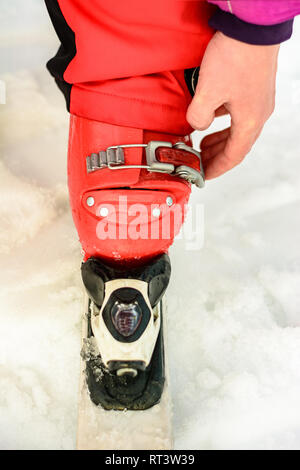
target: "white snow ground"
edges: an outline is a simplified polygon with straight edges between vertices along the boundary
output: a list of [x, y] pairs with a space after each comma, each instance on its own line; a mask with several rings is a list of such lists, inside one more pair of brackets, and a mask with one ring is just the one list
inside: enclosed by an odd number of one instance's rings
[[[298, 19], [293, 40], [282, 47], [278, 80], [277, 109], [252, 153], [240, 167], [224, 177], [208, 183], [204, 191], [193, 191], [192, 204], [205, 203], [205, 245], [200, 251], [186, 251], [184, 240], [178, 240], [172, 248], [173, 274], [168, 294], [171, 383], [174, 405], [175, 448], [183, 449], [300, 449], [300, 279], [299, 216], [300, 194], [300, 63], [299, 59], [300, 23]], [[77, 396], [79, 367], [81, 290], [79, 272], [80, 250], [68, 207], [66, 177], [67, 116], [62, 98], [43, 66], [56, 49], [57, 43], [42, 2], [35, 0], [16, 0], [0, 8], [0, 72], [7, 89], [6, 104], [0, 104], [0, 247], [1, 257], [0, 280], [0, 312], [1, 330], [0, 353], [0, 449], [72, 449], [75, 445]]]

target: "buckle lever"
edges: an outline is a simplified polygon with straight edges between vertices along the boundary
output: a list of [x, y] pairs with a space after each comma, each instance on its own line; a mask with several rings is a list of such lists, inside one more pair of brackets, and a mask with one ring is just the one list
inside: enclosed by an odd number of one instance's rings
[[[169, 142], [159, 141], [151, 141], [147, 144], [126, 144], [107, 147], [106, 151], [101, 151], [97, 154], [95, 152], [86, 158], [87, 172], [89, 173], [103, 168], [107, 168], [111, 170], [136, 169], [145, 169], [151, 172], [156, 172], [178, 176], [195, 185], [200, 188], [204, 186], [205, 178], [201, 160], [201, 154], [197, 151], [182, 142], [178, 142], [173, 145]], [[176, 166], [171, 163], [160, 162], [156, 156], [156, 150], [161, 147], [179, 149], [193, 154], [199, 158], [200, 171], [197, 170], [187, 165]], [[125, 163], [124, 150], [126, 148], [145, 148], [147, 165], [128, 165]]]

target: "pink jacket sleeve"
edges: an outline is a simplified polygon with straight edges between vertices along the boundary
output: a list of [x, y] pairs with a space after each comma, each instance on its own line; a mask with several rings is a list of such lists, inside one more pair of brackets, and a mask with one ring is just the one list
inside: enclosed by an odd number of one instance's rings
[[295, 17], [296, 15], [300, 14], [300, 0], [207, 0], [208, 2], [216, 5], [226, 12], [231, 13], [240, 19], [249, 23], [260, 25], [273, 25], [284, 22]]

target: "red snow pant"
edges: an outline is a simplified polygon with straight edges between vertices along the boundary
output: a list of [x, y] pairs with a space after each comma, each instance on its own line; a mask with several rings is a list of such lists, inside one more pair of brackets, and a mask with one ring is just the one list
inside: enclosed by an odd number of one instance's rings
[[[150, 208], [152, 202], [160, 203], [168, 195], [183, 206], [190, 194], [190, 185], [177, 177], [151, 173], [141, 169], [111, 171], [107, 168], [87, 175], [86, 168], [86, 157], [92, 153], [104, 150], [109, 146], [127, 143], [144, 143], [150, 140], [181, 141], [192, 130], [186, 120], [186, 111], [192, 97], [185, 80], [185, 71], [199, 66], [208, 43], [213, 33], [207, 24], [213, 8], [204, 1], [153, 0], [149, 1], [133, 0], [45, 0], [52, 22], [62, 43], [55, 57], [48, 62], [47, 66], [65, 96], [68, 108], [73, 116], [71, 120], [68, 170], [70, 197], [73, 216], [86, 257], [97, 256], [114, 259], [128, 259], [149, 257], [167, 250], [178, 230], [172, 230], [168, 241], [162, 239], [161, 234], [155, 239], [128, 240], [117, 236], [117, 240], [106, 242], [99, 239], [100, 204], [110, 203], [115, 204], [117, 196], [126, 194], [132, 203], [141, 197]], [[131, 164], [145, 164], [143, 149], [127, 149], [124, 155]], [[86, 199], [90, 196], [94, 199], [93, 205], [89, 206]], [[106, 192], [113, 189], [113, 197]], [[110, 223], [120, 225], [111, 219]]]

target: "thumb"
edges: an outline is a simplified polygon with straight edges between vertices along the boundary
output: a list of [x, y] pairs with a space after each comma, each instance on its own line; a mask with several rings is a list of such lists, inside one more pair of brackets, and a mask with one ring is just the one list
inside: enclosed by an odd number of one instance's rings
[[199, 130], [205, 130], [210, 126], [213, 121], [215, 117], [216, 103], [207, 95], [206, 95], [197, 87], [196, 93], [194, 97], [187, 110], [186, 118], [188, 122], [194, 129]]

